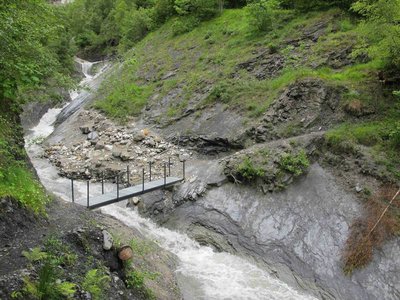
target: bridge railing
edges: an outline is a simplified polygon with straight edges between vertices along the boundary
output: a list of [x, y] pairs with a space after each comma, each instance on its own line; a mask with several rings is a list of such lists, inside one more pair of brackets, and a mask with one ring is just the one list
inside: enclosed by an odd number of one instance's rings
[[[102, 173], [101, 180], [101, 190], [102, 194], [105, 194], [105, 181], [113, 179], [115, 180], [117, 188], [116, 191], [116, 199], [120, 199], [119, 195], [120, 185], [124, 183], [120, 180], [126, 172], [126, 179], [125, 183], [126, 187], [131, 187], [130, 169], [130, 165], [127, 164], [126, 171], [121, 171], [115, 176], [104, 177], [104, 172]], [[162, 163], [163, 168], [163, 172], [164, 186], [168, 185], [167, 184], [167, 178], [171, 176], [171, 166], [174, 164], [171, 162], [171, 158], [168, 158], [168, 161]], [[146, 169], [142, 167], [141, 178], [141, 183], [143, 193], [145, 191], [146, 175]], [[90, 204], [90, 180], [87, 180], [86, 192], [87, 208]], [[152, 179], [154, 179], [152, 171], [152, 167], [155, 163], [151, 161], [148, 164], [148, 171], [149, 181], [146, 182], [152, 182]], [[75, 203], [75, 197], [74, 182], [76, 179], [70, 177], [71, 183], [71, 194], [72, 202]], [[182, 180], [184, 180], [186, 176], [186, 161], [182, 159]]]

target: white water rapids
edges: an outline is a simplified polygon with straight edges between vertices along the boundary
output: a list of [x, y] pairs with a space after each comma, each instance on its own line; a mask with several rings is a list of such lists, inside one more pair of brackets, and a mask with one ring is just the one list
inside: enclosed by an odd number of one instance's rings
[[[115, 204], [102, 208], [101, 212], [115, 217], [128, 226], [136, 228], [148, 238], [155, 241], [163, 248], [171, 252], [177, 256], [179, 265], [177, 272], [177, 277], [184, 299], [300, 299], [313, 299], [311, 297], [301, 294], [284, 283], [270, 276], [267, 272], [237, 256], [226, 253], [216, 253], [211, 248], [203, 246], [192, 240], [185, 234], [176, 232], [165, 228], [159, 227], [149, 219], [143, 218], [134, 210], [122, 207]], [[32, 129], [30, 134], [26, 136], [27, 151], [45, 188], [67, 201], [71, 201], [70, 183], [68, 179], [62, 178], [58, 175], [56, 168], [50, 164], [48, 160], [41, 157], [44, 149], [36, 142], [49, 136], [54, 130], [54, 122], [63, 109], [50, 109], [42, 118], [37, 126]], [[102, 69], [99, 74], [91, 75], [90, 70], [92, 63], [79, 60], [85, 77], [82, 81], [81, 86], [87, 85], [92, 87], [96, 86], [95, 82], [106, 68]], [[68, 105], [76, 106], [83, 102], [82, 98], [87, 98], [87, 90], [71, 92], [72, 102]], [[76, 182], [76, 198], [85, 198], [85, 182]], [[90, 185], [99, 190], [100, 186]], [[108, 190], [113, 189], [109, 185]]]

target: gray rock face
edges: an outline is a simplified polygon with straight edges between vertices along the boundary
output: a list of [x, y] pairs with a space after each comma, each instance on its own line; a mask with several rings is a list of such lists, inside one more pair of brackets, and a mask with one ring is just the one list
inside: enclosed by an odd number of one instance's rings
[[250, 137], [258, 142], [262, 142], [317, 131], [328, 128], [340, 121], [343, 117], [343, 113], [339, 108], [339, 104], [341, 97], [341, 89], [326, 85], [322, 80], [308, 79], [302, 79], [288, 86], [280, 96], [271, 106], [265, 114], [260, 124], [254, 128], [250, 129], [248, 133]]
[[[284, 61], [284, 57], [279, 54], [271, 54], [264, 52], [245, 62], [239, 64], [236, 66], [237, 71], [244, 69], [253, 75], [259, 80], [263, 80], [277, 76], [284, 67], [285, 65]], [[238, 75], [234, 75], [235, 78]]]
[[[361, 214], [361, 207], [355, 198], [341, 189], [335, 182], [334, 178], [317, 164], [312, 165], [308, 174], [297, 181], [283, 192], [264, 195], [251, 188], [236, 185], [219, 180], [220, 185], [208, 184], [221, 170], [218, 164], [198, 163], [188, 171], [193, 175], [173, 193], [172, 201], [177, 207], [164, 208], [164, 213], [157, 213], [160, 220], [167, 225], [188, 231], [190, 235], [200, 241], [213, 245], [218, 249], [249, 255], [263, 263], [278, 277], [289, 284], [304, 289], [322, 299], [398, 299], [400, 291], [400, 257], [394, 254], [399, 250], [399, 239], [387, 243], [379, 252], [375, 253], [373, 262], [366, 268], [356, 271], [351, 278], [344, 275], [342, 270], [341, 255], [348, 235], [349, 227], [353, 220]], [[189, 180], [192, 178], [203, 178], [203, 180]], [[197, 195], [193, 202], [193, 194]]]

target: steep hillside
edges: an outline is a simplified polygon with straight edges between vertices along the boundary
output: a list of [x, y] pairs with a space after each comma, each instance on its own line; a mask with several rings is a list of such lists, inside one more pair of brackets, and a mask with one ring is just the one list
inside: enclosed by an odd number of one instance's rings
[[[245, 147], [254, 143], [289, 137], [317, 131], [330, 130], [327, 136], [328, 144], [334, 144], [337, 149], [343, 144], [359, 145], [372, 156], [374, 160], [390, 173], [389, 178], [399, 178], [398, 167], [398, 132], [399, 102], [392, 93], [396, 86], [385, 84], [381, 79], [385, 76], [382, 60], [370, 58], [358, 52], [360, 38], [358, 22], [345, 12], [337, 9], [327, 11], [285, 16], [266, 34], [256, 33], [249, 24], [248, 15], [244, 9], [226, 10], [221, 16], [204, 23], [190, 32], [176, 36], [173, 29], [174, 19], [149, 35], [126, 54], [125, 61], [101, 88], [94, 106], [113, 118], [123, 121], [138, 115], [147, 124], [161, 129], [171, 140], [189, 144], [209, 153]], [[216, 147], [207, 147], [214, 142]]]

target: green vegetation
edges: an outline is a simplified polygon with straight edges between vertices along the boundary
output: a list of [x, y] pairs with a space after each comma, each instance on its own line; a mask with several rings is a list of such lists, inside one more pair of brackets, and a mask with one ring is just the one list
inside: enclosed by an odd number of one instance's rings
[[296, 176], [303, 174], [310, 164], [309, 160], [308, 160], [306, 152], [302, 149], [299, 153], [295, 154], [289, 153], [285, 153], [281, 156], [279, 161], [279, 165], [282, 170], [287, 171], [295, 175]]
[[[12, 294], [15, 299], [24, 299], [27, 297], [35, 299], [72, 299], [75, 294], [77, 289], [80, 288], [90, 293], [93, 299], [97, 300], [106, 299], [110, 278], [106, 273], [106, 269], [102, 264], [96, 263], [92, 256], [87, 258], [87, 264], [81, 265], [76, 263], [78, 259], [78, 254], [73, 251], [69, 245], [54, 236], [50, 236], [44, 243], [44, 247], [36, 247], [29, 251], [23, 251], [22, 254], [27, 258], [30, 263], [29, 268], [33, 271], [32, 274], [38, 273], [36, 276], [25, 277], [23, 289]], [[69, 274], [78, 274], [76, 279], [72, 282]]]
[[136, 269], [132, 269], [127, 272], [126, 277], [126, 283], [128, 287], [134, 289], [140, 293], [145, 299], [155, 299], [155, 297], [153, 293], [150, 289], [145, 286], [145, 279], [154, 280], [160, 275], [157, 273], [152, 273], [139, 270]]
[[41, 300], [50, 299], [71, 299], [75, 292], [75, 284], [65, 281], [60, 283], [56, 282], [59, 277], [59, 270], [53, 265], [49, 262], [45, 262], [39, 270], [38, 275], [38, 280], [33, 281], [27, 277], [24, 278], [25, 285], [23, 289], [23, 293], [35, 299]]
[[260, 167], [256, 167], [249, 157], [245, 157], [241, 164], [239, 164], [236, 171], [243, 179], [247, 181], [251, 181], [259, 177], [263, 177], [265, 175], [265, 171], [261, 168]]
[[284, 15], [285, 11], [280, 8], [280, 0], [261, 0], [259, 1], [250, 1], [246, 8], [248, 12], [251, 26], [255, 29], [259, 31], [265, 31], [272, 30], [277, 22], [278, 18], [280, 18]]
[[[31, 99], [35, 99], [39, 95], [43, 97], [54, 93], [51, 88], [67, 86], [71, 83], [68, 77], [72, 69], [72, 58], [74, 51], [73, 43], [66, 28], [64, 11], [42, 0], [35, 1], [31, 0], [27, 1], [17, 0], [19, 1], [3, 1], [0, 10], [0, 32], [2, 40], [0, 47], [0, 112], [6, 112], [10, 111], [19, 112], [19, 104]], [[45, 85], [46, 90], [42, 89]]]
[[343, 124], [336, 128], [329, 131], [326, 135], [327, 142], [330, 148], [339, 153], [348, 152], [352, 153], [357, 145], [369, 146], [371, 156], [378, 165], [384, 165], [388, 171], [398, 179], [400, 179], [399, 163], [400, 161], [399, 151], [400, 147], [399, 138], [399, 130], [400, 126], [398, 109], [394, 111], [394, 116], [382, 120], [368, 121], [358, 124]]
[[[108, 114], [112, 119], [118, 119], [122, 121], [126, 121], [129, 116], [134, 116], [138, 115], [147, 102], [147, 98], [149, 97], [150, 93], [150, 89], [147, 87], [142, 87], [138, 86], [134, 83], [130, 83], [129, 85], [120, 85], [104, 98], [98, 101], [94, 105], [94, 107]], [[103, 88], [99, 91], [101, 91], [107, 88], [103, 86]]]
[[87, 272], [82, 283], [82, 288], [86, 291], [90, 293], [92, 297], [92, 299], [97, 300], [105, 299], [106, 297], [106, 292], [108, 288], [110, 280], [110, 277], [106, 274], [104, 270], [100, 269], [92, 269]]
[[[137, 115], [146, 103], [159, 102], [162, 97], [172, 94], [165, 109], [165, 114], [160, 116], [162, 122], [183, 113], [195, 93], [210, 90], [204, 102], [197, 103], [197, 108], [201, 109], [215, 103], [224, 103], [230, 109], [240, 109], [247, 117], [252, 118], [261, 116], [284, 88], [297, 80], [305, 78], [319, 78], [333, 85], [344, 85], [362, 91], [373, 75], [372, 71], [384, 69], [384, 65], [380, 59], [348, 65], [338, 70], [325, 65], [323, 56], [330, 51], [335, 51], [339, 48], [351, 47], [359, 35], [359, 27], [349, 15], [337, 9], [321, 12], [313, 12], [297, 14], [293, 13], [278, 18], [274, 22], [274, 28], [262, 34], [255, 32], [247, 9], [225, 9], [223, 13], [208, 21], [204, 21], [189, 32], [176, 36], [174, 32], [174, 18], [136, 44], [134, 50], [125, 53], [126, 61], [104, 84], [99, 94], [101, 110], [107, 114], [125, 121], [130, 115]], [[284, 67], [275, 74], [259, 80], [250, 73], [238, 68], [238, 64], [254, 57], [254, 51], [265, 48], [284, 57]], [[289, 45], [285, 47], [286, 41], [296, 37], [299, 33], [299, 28], [309, 28], [322, 22], [328, 22], [327, 30], [316, 43], [306, 47], [304, 43], [296, 47]], [[113, 103], [129, 103], [129, 109], [124, 105], [105, 106], [106, 99]], [[142, 88], [144, 92], [127, 94], [133, 86]], [[178, 63], [180, 68], [171, 78], [163, 79], [166, 74], [176, 69]], [[312, 67], [317, 61], [322, 65], [318, 68]], [[354, 56], [355, 61], [362, 53], [356, 52]]]
[[0, 10], [0, 34], [2, 41], [0, 48], [0, 198], [7, 197], [15, 199], [25, 207], [30, 209], [37, 213], [45, 214], [45, 206], [50, 200], [45, 194], [44, 190], [29, 169], [26, 163], [26, 155], [23, 148], [22, 131], [20, 127], [18, 115], [21, 111], [21, 105], [29, 100], [48, 99], [57, 99], [61, 96], [53, 96], [64, 87], [69, 87], [73, 84], [70, 77], [73, 67], [73, 56], [75, 49], [69, 32], [66, 27], [64, 10], [43, 0], [19, 1], [3, 1]]
[[60, 280], [63, 276], [63, 270], [58, 266], [69, 266], [74, 265], [77, 259], [77, 255], [71, 252], [70, 248], [54, 237], [50, 237], [45, 243], [44, 251], [38, 247], [33, 248], [31, 251], [23, 251], [22, 254], [28, 259], [31, 264], [30, 267], [38, 270], [38, 277], [34, 279], [27, 277], [24, 278], [24, 288], [18, 293], [16, 293], [15, 298], [21, 298], [24, 296], [28, 296], [34, 299], [70, 299], [75, 294], [76, 288], [76, 284], [65, 280]]
[[22, 134], [19, 126], [12, 126], [13, 122], [8, 119], [4, 118], [0, 115], [0, 198], [6, 197], [10, 197], [17, 200], [21, 205], [31, 210], [37, 214], [45, 214], [45, 207], [48, 202], [49, 204], [50, 199], [45, 193], [44, 189], [39, 182], [30, 171], [26, 163], [26, 155], [21, 145], [20, 137]]

